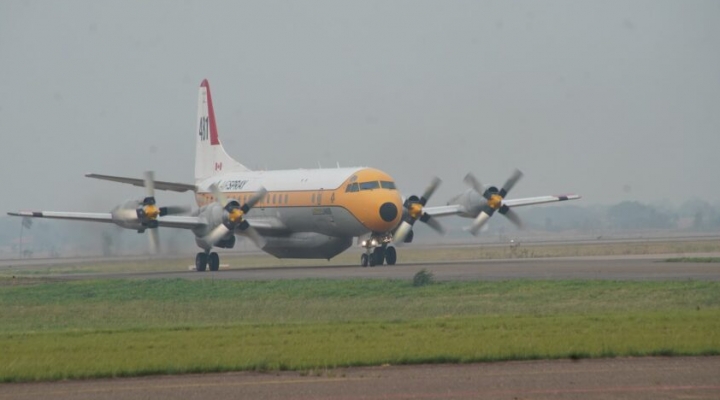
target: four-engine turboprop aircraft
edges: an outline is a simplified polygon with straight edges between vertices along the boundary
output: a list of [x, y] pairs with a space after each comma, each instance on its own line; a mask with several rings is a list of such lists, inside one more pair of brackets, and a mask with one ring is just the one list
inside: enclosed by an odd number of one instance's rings
[[[391, 243], [412, 242], [412, 226], [418, 219], [442, 234], [443, 228], [432, 216], [458, 215], [477, 219], [471, 231], [475, 232], [496, 210], [512, 219], [511, 206], [526, 205], [571, 199], [554, 196], [504, 201], [505, 195], [516, 179], [502, 191], [492, 188], [482, 191], [479, 184], [473, 187], [486, 198], [470, 191], [459, 196], [454, 203], [439, 207], [424, 207], [441, 181], [435, 178], [420, 198], [414, 195], [403, 200], [391, 176], [374, 168], [348, 168], [251, 171], [226, 153], [219, 139], [209, 84], [205, 79], [199, 89], [198, 114], [196, 135], [195, 184], [155, 181], [152, 173], [147, 173], [143, 179], [91, 174], [85, 176], [146, 187], [147, 195], [143, 200], [126, 202], [107, 213], [28, 211], [7, 213], [16, 216], [106, 222], [142, 232], [149, 230], [151, 247], [157, 252], [158, 246], [157, 227], [189, 229], [194, 233], [197, 245], [203, 250], [195, 255], [197, 271], [218, 270], [221, 261], [213, 248], [234, 248], [236, 235], [247, 236], [262, 250], [279, 258], [332, 258], [350, 247], [355, 237], [368, 237], [361, 242], [365, 250], [361, 257], [361, 266], [396, 264], [397, 254]], [[182, 192], [193, 191], [199, 208], [187, 216], [189, 209], [181, 207], [157, 207], [154, 195], [154, 189]]]

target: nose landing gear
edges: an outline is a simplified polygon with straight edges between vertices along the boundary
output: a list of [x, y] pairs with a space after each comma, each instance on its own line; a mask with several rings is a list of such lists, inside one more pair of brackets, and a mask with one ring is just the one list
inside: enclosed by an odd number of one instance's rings
[[391, 240], [390, 237], [373, 237], [368, 240], [363, 241], [361, 245], [365, 249], [365, 253], [362, 254], [360, 263], [362, 267], [382, 265], [385, 263], [388, 265], [395, 265], [397, 258], [397, 254], [395, 248], [389, 245]]

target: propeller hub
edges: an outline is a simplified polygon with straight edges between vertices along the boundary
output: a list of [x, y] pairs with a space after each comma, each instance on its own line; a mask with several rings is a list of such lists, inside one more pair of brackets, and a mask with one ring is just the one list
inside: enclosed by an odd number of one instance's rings
[[495, 210], [499, 209], [502, 205], [503, 197], [498, 194], [492, 194], [488, 200], [487, 202], [488, 206]]
[[158, 217], [160, 213], [160, 209], [157, 206], [153, 205], [146, 205], [143, 209], [144, 215], [145, 215], [147, 219], [154, 220]]
[[238, 208], [234, 208], [229, 212], [228, 219], [231, 223], [236, 223], [241, 222], [244, 214], [242, 210]]
[[411, 218], [415, 219], [419, 218], [422, 213], [423, 209], [423, 206], [419, 203], [412, 203], [408, 208], [408, 212]]

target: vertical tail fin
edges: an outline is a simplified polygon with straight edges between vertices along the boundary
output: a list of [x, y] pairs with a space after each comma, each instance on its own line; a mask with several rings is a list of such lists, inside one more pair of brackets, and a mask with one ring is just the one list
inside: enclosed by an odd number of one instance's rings
[[204, 79], [199, 88], [198, 109], [198, 114], [196, 130], [196, 145], [195, 180], [202, 180], [217, 174], [225, 172], [242, 172], [250, 170], [229, 156], [225, 151], [219, 139], [209, 83]]

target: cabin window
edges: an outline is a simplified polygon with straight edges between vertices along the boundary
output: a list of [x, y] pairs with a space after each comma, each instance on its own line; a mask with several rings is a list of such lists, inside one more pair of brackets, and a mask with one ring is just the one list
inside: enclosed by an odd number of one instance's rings
[[380, 183], [382, 188], [385, 189], [395, 190], [396, 188], [395, 183], [391, 181], [381, 181]]
[[364, 182], [360, 183], [360, 190], [371, 190], [379, 188], [380, 184], [376, 181], [370, 181], [368, 182]]

